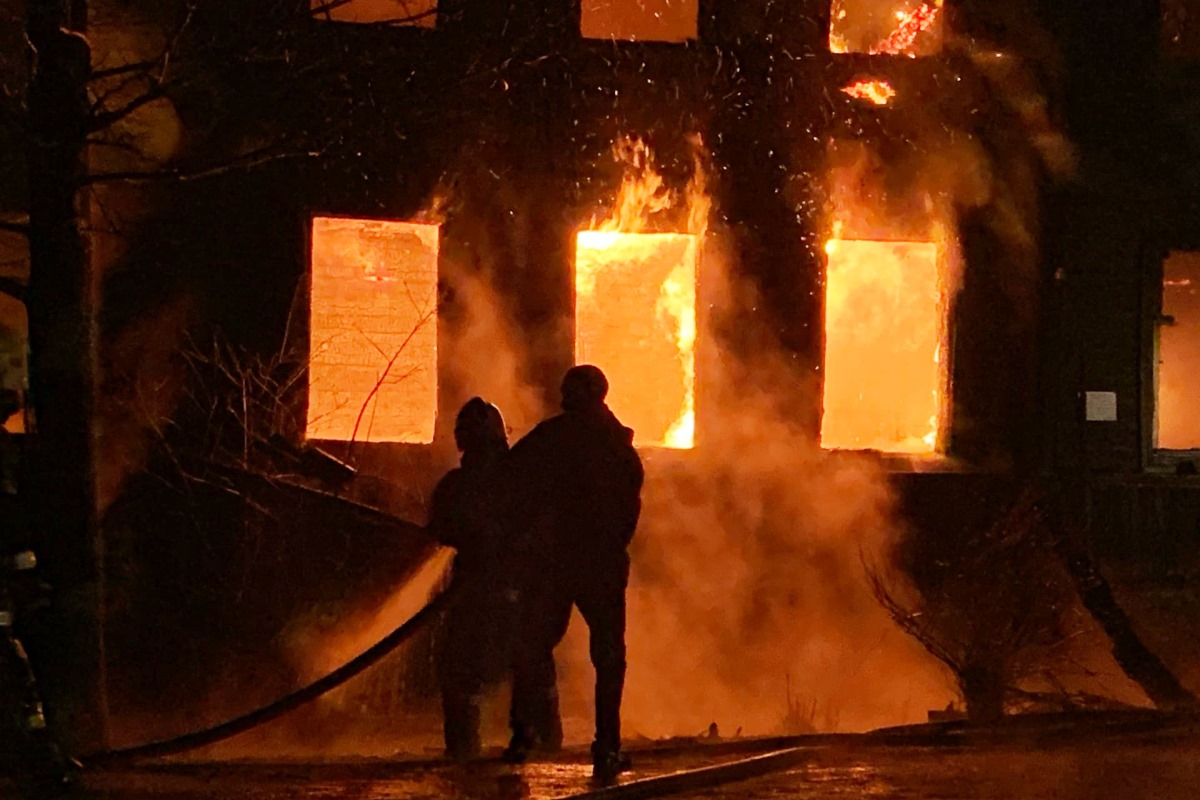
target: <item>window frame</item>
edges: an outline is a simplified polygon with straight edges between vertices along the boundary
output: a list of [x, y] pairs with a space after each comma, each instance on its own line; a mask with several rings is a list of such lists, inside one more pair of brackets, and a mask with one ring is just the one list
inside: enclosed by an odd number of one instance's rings
[[1163, 322], [1163, 287], [1165, 262], [1175, 252], [1200, 254], [1200, 246], [1192, 247], [1163, 246], [1155, 249], [1148, 259], [1151, 263], [1143, 271], [1145, 278], [1142, 283], [1141, 368], [1141, 410], [1143, 463], [1144, 471], [1155, 473], [1172, 473], [1183, 463], [1200, 462], [1200, 446], [1184, 449], [1162, 448], [1157, 443], [1159, 362], [1160, 358], [1160, 333]]
[[[444, 222], [425, 222], [376, 212], [330, 211], [309, 207], [301, 213], [299, 221], [302, 231], [303, 252], [303, 270], [300, 287], [302, 291], [303, 329], [300, 334], [306, 361], [304, 367], [304, 400], [302, 408], [298, 409], [299, 425], [306, 441], [325, 443], [337, 447], [380, 447], [428, 449], [437, 447], [442, 436], [441, 408], [443, 387], [440, 339], [441, 334], [442, 262], [446, 234]], [[433, 332], [435, 349], [432, 367], [434, 379], [434, 414], [431, 440], [426, 442], [374, 441], [364, 438], [353, 440], [308, 436], [308, 419], [312, 381], [311, 373], [313, 265], [313, 239], [314, 221], [318, 218], [353, 221], [416, 224], [435, 224], [438, 229], [438, 244], [436, 264]]]

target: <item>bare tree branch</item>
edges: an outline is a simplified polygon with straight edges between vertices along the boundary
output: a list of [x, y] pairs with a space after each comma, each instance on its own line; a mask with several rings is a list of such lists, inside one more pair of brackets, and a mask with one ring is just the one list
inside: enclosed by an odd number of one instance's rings
[[209, 179], [260, 167], [273, 162], [302, 158], [315, 158], [322, 155], [314, 150], [302, 152], [261, 152], [244, 156], [238, 159], [212, 167], [192, 171], [168, 168], [153, 170], [139, 170], [96, 172], [86, 176], [83, 181], [84, 185], [119, 182], [126, 183], [145, 183], [165, 181], [188, 182]]
[[425, 324], [433, 317], [431, 312], [427, 317], [422, 318], [406, 336], [391, 358], [374, 386], [368, 394], [360, 408], [351, 436], [351, 454], [365, 411], [383, 384], [398, 358]]

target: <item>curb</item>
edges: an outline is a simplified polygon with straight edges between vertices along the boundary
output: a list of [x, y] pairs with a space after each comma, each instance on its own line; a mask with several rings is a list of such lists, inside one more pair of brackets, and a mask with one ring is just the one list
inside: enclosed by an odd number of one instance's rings
[[628, 783], [559, 797], [555, 800], [641, 800], [645, 798], [654, 798], [691, 791], [696, 791], [745, 780], [796, 767], [808, 761], [814, 749], [808, 747], [798, 747], [773, 752], [732, 762], [642, 779]]

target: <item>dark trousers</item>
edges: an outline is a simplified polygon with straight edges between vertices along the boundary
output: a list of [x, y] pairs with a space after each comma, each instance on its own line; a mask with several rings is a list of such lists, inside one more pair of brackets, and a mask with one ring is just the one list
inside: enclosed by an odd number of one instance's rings
[[532, 586], [522, 605], [520, 638], [514, 661], [512, 710], [512, 726], [516, 736], [535, 736], [551, 746], [561, 744], [562, 734], [558, 708], [557, 679], [553, 651], [566, 633], [572, 608], [577, 607], [588, 626], [591, 661], [595, 669], [595, 752], [615, 752], [620, 746], [620, 710], [626, 666], [625, 635], [625, 596], [629, 569], [627, 556], [623, 552], [619, 558], [604, 558], [548, 569]]
[[438, 656], [439, 677], [444, 713], [444, 736], [447, 753], [453, 757], [468, 758], [476, 756], [480, 750], [480, 716], [482, 697], [485, 688], [500, 682], [507, 676], [511, 662], [511, 642], [516, 613], [515, 599], [503, 588], [491, 583], [464, 577], [456, 588], [456, 596], [446, 615], [443, 643]]
[[[0, 627], [0, 749], [4, 754], [0, 759], [0, 773], [9, 768], [26, 779], [54, 779], [54, 771], [59, 768], [59, 757], [45, 724], [38, 689], [23, 647], [14, 636], [11, 627]], [[5, 764], [10, 758], [15, 763]]]

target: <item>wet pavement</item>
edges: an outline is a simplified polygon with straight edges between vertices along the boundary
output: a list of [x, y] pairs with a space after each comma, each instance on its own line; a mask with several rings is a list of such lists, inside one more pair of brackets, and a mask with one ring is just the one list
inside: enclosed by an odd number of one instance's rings
[[[464, 766], [446, 764], [390, 762], [382, 760], [341, 761], [333, 763], [292, 763], [170, 764], [95, 772], [86, 776], [82, 798], [98, 800], [230, 800], [241, 798], [248, 800], [318, 799], [359, 800], [423, 800], [435, 798], [458, 798], [476, 800], [540, 800], [568, 796], [592, 789], [590, 760], [579, 754], [554, 761], [513, 767], [494, 761]], [[632, 770], [621, 779], [626, 783], [746, 757], [715, 747], [639, 755]]]
[[890, 800], [1195, 800], [1200, 797], [1200, 742], [1170, 744], [1064, 746], [1034, 750], [1013, 747], [969, 749], [923, 748], [886, 748], [867, 750], [828, 748], [815, 751], [810, 764], [777, 774], [714, 789], [674, 795], [677, 800], [736, 798], [740, 800], [839, 800], [843, 798]]
[[[707, 789], [695, 789], [671, 796], [685, 800], [708, 798], [780, 799], [875, 798], [886, 800], [1194, 800], [1200, 797], [1200, 736], [1049, 743], [909, 746], [844, 739], [805, 746], [800, 764], [783, 772]], [[541, 800], [575, 795], [592, 789], [587, 760], [578, 757], [514, 768], [493, 761], [465, 768], [442, 764], [366, 760], [329, 763], [286, 763], [166, 764], [88, 773], [81, 797], [90, 800], [318, 800], [423, 800], [437, 798], [481, 800]], [[744, 759], [752, 753], [712, 747], [641, 753], [623, 783]]]

